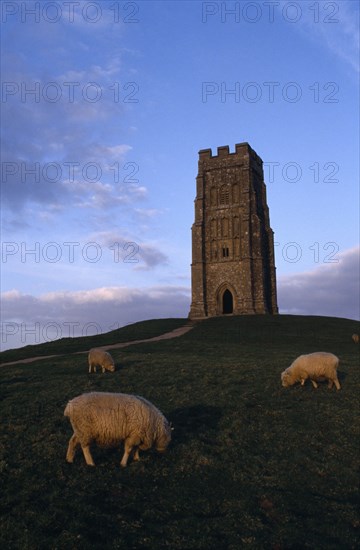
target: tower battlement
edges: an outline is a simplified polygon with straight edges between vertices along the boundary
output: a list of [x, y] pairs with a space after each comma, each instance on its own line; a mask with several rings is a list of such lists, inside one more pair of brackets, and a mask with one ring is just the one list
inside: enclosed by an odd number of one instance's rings
[[243, 143], [236, 143], [235, 147], [235, 151], [231, 153], [229, 145], [223, 145], [217, 148], [217, 154], [214, 156], [211, 149], [201, 149], [199, 152], [199, 160], [203, 160], [219, 158], [223, 158], [229, 156], [236, 156], [240, 158], [246, 158], [250, 156], [256, 159], [260, 162], [262, 162], [261, 158], [256, 153], [250, 146], [245, 140]]
[[270, 224], [263, 173], [262, 160], [247, 142], [235, 144], [235, 152], [230, 152], [229, 146], [217, 146], [217, 154], [213, 154], [211, 149], [199, 150], [198, 174], [196, 180], [195, 219], [192, 229], [192, 302], [189, 318], [208, 317], [227, 314], [278, 313], [277, 307], [273, 233]]
[[235, 151], [230, 153], [230, 149], [228, 145], [224, 146], [217, 147], [217, 154], [213, 154], [211, 149], [204, 149], [199, 151], [199, 161], [205, 161], [213, 159], [222, 159], [228, 157], [233, 158], [235, 157], [239, 160], [243, 160], [251, 158], [255, 160], [257, 163], [262, 164], [262, 160], [246, 141], [241, 143], [235, 144]]

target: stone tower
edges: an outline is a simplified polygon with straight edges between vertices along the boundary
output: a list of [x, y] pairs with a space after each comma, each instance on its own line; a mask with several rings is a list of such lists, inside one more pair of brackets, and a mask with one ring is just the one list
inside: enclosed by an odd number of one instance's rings
[[229, 314], [278, 314], [276, 289], [273, 232], [270, 226], [269, 211], [266, 200], [266, 189], [263, 175], [262, 160], [247, 143], [236, 144], [234, 153], [230, 153], [228, 146], [218, 147], [216, 155], [212, 155], [211, 148], [199, 151], [199, 165], [195, 206], [195, 219], [192, 229], [192, 300], [189, 318], [201, 318]]

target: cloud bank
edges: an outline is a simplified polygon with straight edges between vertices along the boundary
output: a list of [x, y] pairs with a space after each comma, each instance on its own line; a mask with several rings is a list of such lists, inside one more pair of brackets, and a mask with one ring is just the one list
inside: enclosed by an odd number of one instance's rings
[[359, 259], [360, 255], [360, 248], [356, 247], [339, 255], [339, 262], [324, 264], [311, 271], [278, 278], [278, 303], [281, 313], [286, 313], [306, 315], [318, 315], [360, 319], [360, 298], [359, 291], [360, 269]]
[[[15, 289], [2, 294], [1, 350], [39, 343], [64, 337], [97, 334], [110, 331], [130, 323], [148, 319], [172, 317], [187, 317], [190, 308], [191, 292], [188, 286], [167, 286], [133, 288], [117, 286], [105, 287], [79, 291], [57, 291], [37, 296], [24, 294]], [[331, 316], [360, 320], [360, 299], [359, 290], [360, 268], [360, 248], [356, 247], [339, 254], [339, 262], [324, 264], [311, 271], [278, 278], [278, 301], [280, 313], [287, 314]]]
[[1, 350], [49, 341], [64, 337], [89, 335], [105, 333], [131, 323], [154, 318], [187, 317], [190, 303], [190, 291], [188, 287], [173, 286], [159, 287], [140, 289], [121, 287], [105, 287], [84, 291], [51, 292], [38, 297], [23, 294], [16, 290], [3, 293], [2, 298], [3, 321], [1, 325]]

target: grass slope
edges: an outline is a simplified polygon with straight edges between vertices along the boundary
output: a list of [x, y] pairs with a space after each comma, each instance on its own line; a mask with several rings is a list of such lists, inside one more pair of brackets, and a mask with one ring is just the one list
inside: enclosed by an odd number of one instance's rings
[[30, 345], [17, 349], [11, 349], [0, 353], [0, 364], [3, 363], [20, 360], [32, 357], [44, 356], [56, 354], [66, 354], [88, 350], [92, 347], [109, 345], [118, 343], [151, 338], [173, 330], [186, 324], [188, 319], [176, 318], [170, 319], [163, 319], [143, 321], [120, 328], [107, 333], [95, 335], [97, 336], [69, 337], [47, 342], [42, 344]]
[[[278, 316], [244, 316], [211, 319], [197, 324], [193, 330], [179, 339], [141, 344], [112, 352], [119, 369], [113, 374], [88, 374], [85, 356], [65, 356], [30, 364], [0, 368], [2, 400], [1, 469], [1, 548], [12, 549], [163, 549], [185, 550], [202, 549], [356, 549], [359, 543], [358, 490], [359, 424], [359, 348], [351, 341], [351, 333], [359, 331], [359, 324], [351, 320], [315, 317]], [[65, 462], [66, 449], [72, 430], [63, 412], [67, 400], [81, 393], [95, 391], [118, 391], [143, 395], [159, 407], [174, 425], [173, 440], [166, 454], [142, 453], [141, 461], [120, 470], [121, 450], [94, 448], [95, 469], [87, 467], [80, 451], [71, 466]], [[330, 390], [322, 383], [316, 391], [310, 384], [284, 389], [280, 383], [280, 373], [298, 354], [319, 350], [330, 351], [340, 356], [339, 378], [342, 385], [341, 391]]]

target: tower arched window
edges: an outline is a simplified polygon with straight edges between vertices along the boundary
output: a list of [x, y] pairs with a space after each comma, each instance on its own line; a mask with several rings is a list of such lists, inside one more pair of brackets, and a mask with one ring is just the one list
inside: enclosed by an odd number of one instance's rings
[[225, 218], [225, 217], [221, 219], [221, 231], [222, 237], [227, 237], [229, 234], [229, 222], [228, 218]]
[[228, 186], [222, 186], [220, 190], [220, 205], [228, 205], [229, 203], [229, 190]]
[[210, 190], [210, 202], [211, 206], [216, 206], [217, 200], [217, 191], [215, 187], [212, 187]]
[[237, 183], [232, 186], [232, 197], [233, 203], [238, 203], [239, 201], [239, 186]]

